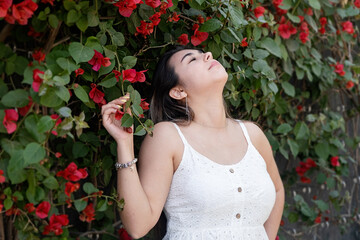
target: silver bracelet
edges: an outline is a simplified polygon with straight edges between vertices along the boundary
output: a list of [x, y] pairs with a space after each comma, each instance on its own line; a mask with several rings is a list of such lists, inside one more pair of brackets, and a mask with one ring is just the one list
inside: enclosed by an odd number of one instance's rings
[[133, 169], [131, 166], [137, 162], [138, 160], [139, 159], [135, 158], [130, 162], [126, 163], [115, 163], [115, 166], [116, 170], [123, 169], [121, 168], [126, 168], [130, 167], [132, 171]]

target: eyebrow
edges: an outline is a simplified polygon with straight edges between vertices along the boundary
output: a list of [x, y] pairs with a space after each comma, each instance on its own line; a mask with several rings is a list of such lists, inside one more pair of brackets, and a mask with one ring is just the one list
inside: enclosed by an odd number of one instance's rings
[[[183, 56], [183, 57], [180, 62], [181, 62], [188, 56], [190, 56], [194, 54], [195, 53], [190, 52], [186, 54]], [[205, 53], [201, 50], [196, 50], [200, 53]]]

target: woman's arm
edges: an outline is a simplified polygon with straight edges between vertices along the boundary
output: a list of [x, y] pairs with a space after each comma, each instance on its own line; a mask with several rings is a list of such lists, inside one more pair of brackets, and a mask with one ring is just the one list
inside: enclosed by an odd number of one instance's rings
[[[124, 199], [125, 204], [123, 211], [119, 212], [123, 224], [126, 229], [133, 238], [139, 238], [147, 234], [156, 223], [159, 218], [168, 194], [173, 174], [173, 158], [176, 147], [173, 142], [168, 139], [176, 139], [176, 130], [168, 123], [160, 123], [155, 126], [153, 133], [153, 137], [146, 136], [140, 151], [139, 162], [139, 173], [135, 165], [131, 168], [119, 169], [117, 173], [117, 190], [119, 199]], [[104, 126], [117, 142], [117, 161], [120, 163], [126, 163], [132, 161], [134, 157], [133, 142], [133, 134], [129, 134], [122, 128], [120, 123], [113, 117], [118, 108], [118, 104], [125, 103], [120, 98], [109, 103], [103, 106], [102, 110]]]
[[284, 204], [284, 189], [282, 181], [280, 177], [276, 163], [274, 159], [272, 150], [270, 145], [266, 137], [260, 128], [251, 122], [245, 123], [249, 133], [251, 133], [250, 137], [252, 142], [264, 159], [267, 165], [267, 170], [275, 186], [276, 194], [276, 199], [275, 204], [268, 219], [267, 220], [264, 225], [265, 229], [270, 240], [275, 240], [280, 224], [282, 216]]

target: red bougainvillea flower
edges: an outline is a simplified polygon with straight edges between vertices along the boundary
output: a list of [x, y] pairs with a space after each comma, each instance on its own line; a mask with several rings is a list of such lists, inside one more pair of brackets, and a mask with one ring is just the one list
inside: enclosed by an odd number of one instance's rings
[[203, 24], [204, 22], [205, 21], [203, 16], [200, 15], [197, 17], [197, 21], [200, 23], [198, 24]]
[[325, 17], [321, 17], [319, 21], [321, 25], [321, 26], [325, 26], [327, 23], [327, 18]]
[[342, 69], [344, 69], [344, 65], [339, 63], [338, 61], [336, 65], [332, 64], [331, 66], [332, 66], [336, 69], [333, 71], [339, 75], [339, 76], [343, 76], [345, 75], [345, 71]]
[[265, 8], [261, 6], [257, 6], [259, 7], [256, 7], [253, 11], [256, 18], [258, 18], [262, 16], [263, 16], [264, 12], [265, 12]]
[[319, 27], [319, 31], [321, 34], [325, 34], [325, 31], [326, 33], [325, 27], [321, 27], [320, 29]]
[[55, 155], [56, 158], [59, 158], [63, 155], [59, 152], [56, 152]]
[[165, 1], [162, 2], [160, 7], [160, 11], [163, 15], [164, 14], [166, 13], [166, 9], [167, 9], [173, 6], [172, 0], [168, 0], [167, 2]]
[[5, 111], [4, 109], [5, 115], [5, 116], [3, 120], [3, 124], [6, 129], [8, 134], [9, 134], [13, 133], [16, 129], [17, 128], [16, 121], [17, 121], [19, 117], [17, 111], [13, 109], [6, 109]]
[[121, 75], [121, 72], [120, 72], [116, 70], [113, 70], [111, 71], [115, 74], [115, 78], [117, 79], [117, 83], [118, 82]]
[[136, 8], [137, 7], [136, 4], [141, 3], [143, 2], [140, 0], [122, 0], [118, 2], [113, 4], [114, 6], [118, 7], [120, 15], [124, 16], [125, 17], [130, 17], [132, 13]]
[[62, 227], [67, 225], [69, 224], [68, 215], [64, 214], [60, 215], [57, 215], [53, 214], [50, 218], [49, 224], [46, 226], [45, 227], [43, 232], [42, 233], [43, 235], [47, 235], [51, 232], [55, 233], [55, 235], [60, 235], [64, 232], [63, 231]]
[[76, 191], [80, 188], [80, 184], [78, 183], [67, 182], [65, 185], [65, 193], [69, 198], [71, 194], [71, 193]]
[[[59, 119], [59, 115], [55, 114], [52, 114], [51, 116], [50, 114], [51, 119], [56, 120], [55, 127], [56, 128], [62, 121], [60, 117]], [[53, 130], [52, 133], [53, 135], [57, 136], [57, 134], [56, 130]]]
[[156, 8], [161, 5], [161, 1], [159, 0], [145, 0], [145, 4], [153, 8]]
[[141, 99], [140, 107], [144, 110], [148, 110], [149, 108], [149, 103], [146, 102], [145, 99]]
[[26, 203], [24, 207], [28, 213], [31, 213], [35, 211], [36, 210], [33, 203], [27, 203], [27, 205]]
[[308, 38], [309, 33], [307, 32], [301, 32], [299, 35], [299, 39], [300, 39], [302, 43], [305, 43], [310, 40]]
[[185, 34], [181, 34], [177, 40], [177, 41], [179, 44], [184, 46], [188, 44], [189, 42], [188, 35], [184, 33]]
[[29, 30], [27, 33], [28, 36], [36, 38], [42, 36], [42, 33], [40, 32], [36, 32], [34, 28], [31, 26], [30, 25]]
[[138, 27], [136, 27], [136, 31], [135, 36], [139, 35], [140, 34], [145, 38], [152, 33], [154, 28], [154, 24], [152, 22], [148, 23], [150, 22], [146, 22], [142, 20], [141, 21], [141, 25]]
[[118, 231], [118, 232], [120, 239], [121, 240], [132, 240], [132, 239], [124, 228], [120, 228]]
[[142, 70], [144, 71], [136, 72], [136, 75], [134, 79], [133, 83], [136, 82], [145, 82], [146, 78], [144, 73], [148, 71], [149, 70]]
[[311, 16], [313, 15], [313, 11], [312, 8], [308, 7], [310, 8], [304, 9], [305, 14]]
[[14, 24], [15, 21], [21, 25], [27, 25], [29, 17], [30, 18], [31, 18], [34, 12], [38, 7], [37, 3], [36, 3], [31, 0], [26, 0], [17, 4], [13, 4], [11, 10], [11, 15], [8, 14], [5, 18], [6, 21], [12, 24]]
[[303, 22], [304, 21], [304, 17], [300, 15], [298, 15], [298, 16], [300, 20], [300, 22]]
[[74, 77], [80, 76], [78, 75], [83, 75], [84, 74], [84, 70], [81, 68], [79, 68], [75, 70], [75, 71], [76, 76]]
[[8, 10], [11, 6], [12, 4], [12, 0], [0, 0], [0, 18], [4, 18], [7, 14]]
[[[289, 39], [291, 36], [292, 35], [296, 34], [297, 31], [295, 27], [289, 22], [285, 23], [281, 23], [278, 28], [279, 35], [283, 38], [285, 39]], [[286, 21], [285, 18], [282, 17], [282, 20], [279, 22], [284, 22]]]
[[54, 4], [54, 0], [41, 0], [42, 3], [47, 4], [48, 3], [53, 6]]
[[195, 46], [199, 45], [200, 44], [207, 39], [209, 34], [206, 32], [200, 32], [198, 31], [199, 27], [198, 23], [193, 25], [194, 34], [195, 35], [191, 36], [191, 43]]
[[302, 111], [303, 110], [303, 106], [302, 105], [298, 105], [297, 108], [298, 111]]
[[111, 65], [110, 58], [106, 57], [105, 57], [99, 52], [95, 50], [94, 51], [95, 53], [93, 57], [88, 63], [94, 66], [91, 68], [95, 71], [97, 71], [99, 70], [101, 66], [107, 67]]
[[354, 5], [358, 8], [360, 8], [360, 0], [355, 0], [354, 3]]
[[38, 50], [34, 50], [34, 52], [32, 54], [33, 59], [39, 62], [39, 64], [43, 61], [44, 61], [46, 56], [42, 51], [42, 49], [36, 49]]
[[93, 203], [89, 203], [86, 207], [82, 212], [80, 216], [79, 217], [81, 221], [92, 222], [90, 221], [95, 220], [94, 215], [95, 217], [95, 210], [93, 206]]
[[272, 2], [274, 6], [278, 7], [278, 6], [282, 5], [282, 1], [284, 0], [273, 0]]
[[330, 158], [330, 162], [332, 166], [336, 167], [340, 166], [339, 157], [338, 156], [334, 156]]
[[247, 40], [246, 42], [247, 38], [246, 36], [245, 38], [243, 38], [240, 44], [240, 46], [245, 47], [249, 46], [248, 45]]
[[155, 26], [156, 26], [160, 23], [161, 19], [160, 16], [161, 18], [161, 14], [160, 12], [156, 12], [156, 13], [152, 15], [149, 19], [153, 24]]
[[117, 120], [121, 120], [125, 113], [123, 111], [119, 110], [117, 110], [115, 114], [115, 119]]
[[321, 223], [321, 216], [317, 216], [314, 221], [316, 223]]
[[91, 90], [89, 93], [89, 97], [96, 103], [101, 103], [105, 95], [104, 93], [97, 89], [97, 88], [96, 84], [92, 83], [91, 86], [92, 89]]
[[0, 183], [4, 183], [6, 179], [5, 176], [2, 175], [4, 174], [3, 170], [0, 169]]
[[128, 70], [123, 70], [122, 73], [123, 77], [123, 81], [128, 80], [130, 82], [134, 82], [136, 77], [136, 70], [134, 69], [126, 69]]
[[354, 82], [350, 80], [348, 82], [347, 80], [346, 87], [348, 89], [350, 89], [354, 87]]
[[301, 177], [300, 180], [302, 183], [311, 183], [311, 179], [307, 177]]
[[33, 80], [32, 87], [35, 92], [38, 92], [41, 85], [43, 81], [43, 76], [44, 72], [39, 70], [40, 69], [34, 69], [33, 72]]
[[44, 201], [37, 206], [35, 214], [40, 218], [42, 219], [47, 217], [51, 207], [50, 203], [48, 201]]
[[179, 17], [180, 15], [179, 13], [179, 16], [176, 12], [173, 12], [172, 16], [170, 17], [169, 15], [168, 21], [171, 22], [177, 22], [181, 19]]
[[6, 217], [7, 216], [11, 216], [13, 215], [17, 216], [21, 214], [19, 213], [21, 213], [19, 209], [13, 206], [5, 212]]
[[69, 181], [77, 182], [78, 181], [81, 179], [85, 179], [88, 175], [88, 174], [85, 168], [81, 169], [78, 169], [77, 165], [73, 162], [71, 162], [66, 168], [65, 170], [59, 171], [56, 175], [56, 176], [60, 176]]
[[33, 103], [33, 101], [31, 97], [32, 96], [28, 96], [29, 102], [26, 106], [19, 108], [18, 107], [18, 112], [21, 116], [25, 116], [30, 109]]
[[351, 21], [347, 21], [342, 23], [341, 22], [342, 30], [343, 31], [344, 31], [350, 34], [353, 34], [354, 32], [354, 30], [353, 25]]

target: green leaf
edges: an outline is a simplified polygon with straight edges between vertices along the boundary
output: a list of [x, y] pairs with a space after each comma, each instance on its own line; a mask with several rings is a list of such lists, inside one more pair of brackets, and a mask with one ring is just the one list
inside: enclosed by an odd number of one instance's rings
[[137, 62], [137, 58], [133, 56], [127, 56], [123, 58], [122, 61], [123, 65], [125, 69], [130, 69], [135, 66]]
[[29, 102], [28, 96], [28, 92], [26, 90], [22, 89], [15, 89], [17, 90], [10, 91], [3, 96], [1, 100], [1, 103], [6, 106], [9, 107], [22, 107], [26, 106]]
[[56, 177], [50, 176], [46, 178], [43, 182], [44, 185], [49, 189], [58, 189], [59, 187], [59, 185], [56, 179], [54, 178]]
[[59, 21], [56, 15], [52, 14], [51, 13], [48, 17], [48, 19], [49, 23], [52, 28], [56, 28], [58, 26], [59, 22]]
[[317, 206], [320, 210], [322, 212], [323, 212], [329, 209], [329, 207], [328, 203], [327, 203], [322, 200], [313, 200]]
[[85, 31], [88, 27], [88, 20], [87, 16], [83, 15], [82, 15], [80, 19], [77, 22], [76, 20], [76, 25], [82, 32], [86, 32]]
[[260, 42], [260, 46], [265, 49], [267, 50], [274, 55], [280, 58], [281, 58], [281, 52], [280, 48], [273, 39], [269, 38], [266, 38]]
[[117, 46], [124, 46], [125, 42], [125, 38], [123, 34], [120, 32], [116, 32], [113, 34], [111, 34], [111, 39], [113, 44]]
[[317, 10], [321, 10], [321, 6], [319, 1], [317, 0], [309, 0], [309, 5], [313, 8]]
[[55, 76], [53, 78], [54, 81], [56, 86], [62, 86], [67, 85], [70, 81], [70, 77], [67, 71], [66, 74]]
[[65, 117], [71, 117], [71, 114], [72, 110], [68, 107], [61, 107], [61, 108], [56, 111], [62, 116]]
[[61, 99], [66, 102], [68, 102], [70, 98], [70, 94], [68, 89], [64, 86], [57, 86], [55, 90], [55, 94]]
[[217, 20], [219, 19], [213, 18], [209, 20], [204, 23], [204, 24], [200, 26], [199, 31], [202, 32], [212, 32], [218, 30], [222, 25], [221, 21]]
[[299, 17], [294, 15], [289, 12], [287, 12], [287, 15], [290, 20], [295, 23], [300, 23], [300, 18]]
[[309, 206], [307, 203], [303, 202], [300, 206], [301, 206], [300, 211], [301, 209], [301, 213], [305, 215], [305, 216], [312, 217], [315, 213]]
[[283, 88], [285, 93], [288, 95], [292, 97], [295, 97], [295, 88], [291, 83], [287, 82], [281, 82], [282, 88]]
[[99, 25], [99, 17], [97, 11], [94, 9], [90, 9], [87, 13], [88, 26], [91, 27], [95, 27]]
[[75, 200], [74, 203], [74, 205], [77, 211], [80, 212], [86, 208], [87, 204], [87, 202], [83, 200], [79, 199], [80, 200]]
[[89, 149], [86, 145], [81, 142], [75, 142], [73, 145], [72, 152], [74, 156], [74, 158], [80, 158], [84, 157], [88, 154], [89, 150]]
[[146, 134], [146, 130], [144, 129], [142, 125], [141, 125], [137, 126], [137, 127], [134, 134], [136, 136], [142, 136]]
[[287, 139], [287, 142], [290, 148], [291, 152], [294, 157], [295, 159], [297, 155], [298, 155], [299, 151], [299, 145], [295, 141], [291, 139]]
[[68, 71], [68, 73], [70, 73], [74, 71], [79, 68], [79, 65], [77, 65], [71, 60], [67, 58], [58, 58], [56, 61], [59, 66], [63, 69]]
[[302, 122], [297, 122], [297, 123], [294, 128], [294, 133], [296, 137], [297, 140], [301, 139], [305, 139], [305, 140], [309, 137], [310, 133], [308, 126], [303, 122], [301, 121]]
[[91, 194], [95, 192], [97, 192], [100, 190], [96, 188], [92, 183], [88, 182], [86, 182], [83, 186], [84, 193], [85, 191], [87, 194]]
[[98, 203], [96, 209], [96, 211], [102, 212], [107, 210], [107, 208], [108, 200], [106, 199], [101, 199]]
[[48, 131], [53, 128], [53, 127], [55, 124], [53, 120], [52, 120], [50, 116], [42, 116], [38, 123], [37, 124], [37, 128], [38, 132], [43, 133], [47, 132]]
[[46, 95], [41, 96], [40, 101], [41, 104], [48, 107], [57, 107], [63, 103], [63, 100], [57, 96], [56, 92], [54, 88], [48, 88], [45, 94]]
[[27, 145], [23, 153], [23, 157], [25, 161], [26, 164], [31, 164], [40, 162], [41, 160], [45, 158], [45, 154], [46, 154], [45, 150], [40, 144], [33, 142]]
[[278, 133], [285, 134], [291, 131], [292, 129], [292, 128], [288, 123], [284, 123], [279, 126], [277, 128], [275, 132]]
[[79, 15], [79, 12], [73, 9], [72, 9], [68, 12], [67, 17], [67, 23], [74, 23], [78, 21], [81, 15], [80, 13]]
[[82, 102], [87, 103], [89, 102], [89, 98], [88, 95], [81, 85], [77, 85], [77, 87], [74, 86], [73, 89], [75, 94]]
[[261, 49], [256, 49], [253, 51], [253, 55], [256, 60], [260, 59], [264, 59], [269, 56], [269, 52], [265, 50]]
[[253, 68], [256, 72], [260, 72], [264, 69], [268, 67], [269, 67], [267, 62], [264, 60], [260, 59], [256, 61], [255, 61], [252, 66]]
[[233, 24], [237, 27], [241, 26], [242, 25], [246, 22], [244, 18], [243, 11], [242, 13], [241, 8], [237, 7], [229, 6], [229, 8], [230, 18]]
[[328, 158], [329, 154], [329, 144], [326, 142], [321, 142], [315, 145], [315, 151], [317, 155], [321, 158], [325, 160]]
[[106, 88], [110, 88], [116, 85], [117, 81], [117, 79], [116, 79], [114, 74], [112, 73], [108, 75], [98, 84], [98, 85], [102, 86]]
[[77, 64], [83, 62], [87, 62], [93, 58], [95, 51], [90, 48], [82, 45], [81, 43], [77, 42], [71, 42], [68, 50], [70, 54], [73, 58]]
[[121, 120], [122, 124], [120, 125], [123, 127], [131, 127], [133, 124], [133, 120], [132, 116], [131, 116], [127, 113], [125, 113]]
[[10, 209], [13, 205], [13, 201], [12, 201], [11, 197], [7, 197], [4, 201], [4, 205], [5, 209], [6, 210]]

